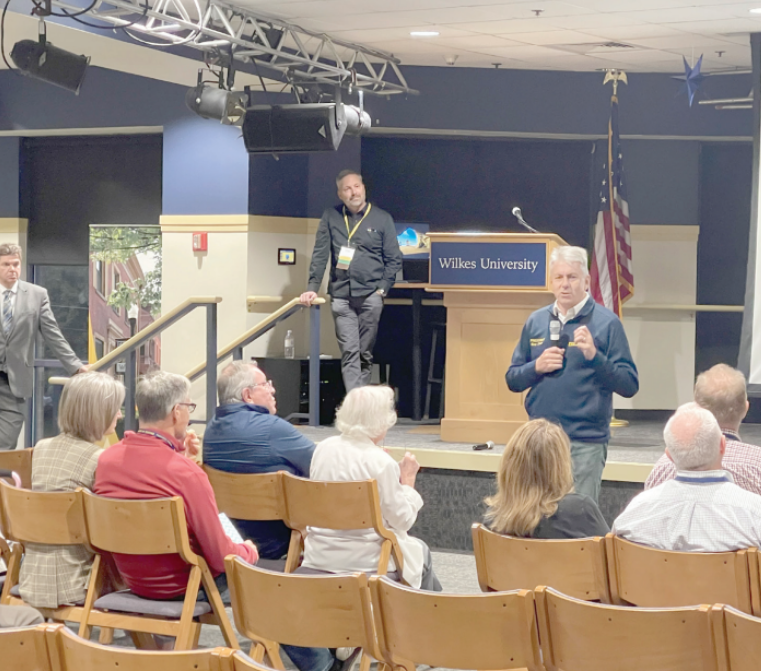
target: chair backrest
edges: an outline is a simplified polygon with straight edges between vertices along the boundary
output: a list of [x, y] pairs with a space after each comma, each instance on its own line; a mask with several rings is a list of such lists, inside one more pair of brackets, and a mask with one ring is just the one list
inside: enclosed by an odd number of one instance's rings
[[592, 603], [566, 596], [551, 588], [537, 587], [535, 591], [536, 607], [544, 665], [548, 671], [642, 671], [717, 671], [709, 611], [710, 605], [675, 608], [633, 608]]
[[761, 619], [741, 612], [731, 607], [717, 604], [711, 609], [711, 615], [718, 658], [718, 668], [722, 671], [758, 671], [761, 667]]
[[476, 523], [471, 526], [478, 578], [482, 591], [504, 591], [518, 589], [533, 589], [538, 585], [549, 585], [568, 595], [585, 600], [597, 600], [610, 604], [604, 537], [569, 540], [546, 540], [524, 539], [506, 536], [488, 530], [481, 524]]
[[82, 490], [87, 529], [92, 547], [109, 552], [133, 555], [179, 554], [189, 564], [198, 565], [198, 557], [190, 547], [183, 501], [178, 497], [149, 500], [131, 500], [106, 498]]
[[330, 482], [305, 479], [282, 472], [286, 509], [286, 524], [291, 528], [299, 531], [305, 536], [307, 526], [337, 530], [372, 529], [385, 540], [378, 571], [384, 574], [389, 554], [393, 555], [396, 566], [400, 576], [403, 565], [403, 557], [395, 534], [386, 528], [383, 521], [377, 484], [376, 480], [337, 482]]
[[0, 479], [0, 494], [7, 537], [21, 543], [41, 543], [53, 545], [78, 545], [87, 544], [88, 539], [83, 510], [82, 489], [71, 492], [36, 492], [26, 489], [20, 489]]
[[270, 667], [264, 665], [255, 661], [241, 651], [235, 651], [229, 658], [231, 664], [230, 671], [271, 671]]
[[34, 628], [0, 629], [0, 667], [10, 670], [37, 671], [50, 671], [51, 667], [49, 662], [44, 634], [44, 625]]
[[26, 448], [18, 450], [0, 450], [0, 470], [16, 471], [21, 478], [23, 487], [31, 489], [31, 476], [33, 448]]
[[671, 607], [719, 603], [730, 605], [744, 612], [751, 613], [751, 576], [749, 569], [748, 550], [718, 553], [676, 552], [655, 549], [630, 542], [608, 533], [606, 544], [611, 596], [614, 603], [623, 601], [636, 606], [653, 607]]
[[260, 521], [285, 519], [286, 514], [282, 486], [282, 473], [243, 474], [222, 472], [204, 464], [203, 469], [206, 473], [214, 491], [218, 510], [233, 519]]
[[374, 622], [380, 653], [388, 664], [414, 670], [416, 664], [457, 669], [509, 669], [516, 668], [541, 669], [534, 609], [533, 593], [527, 590], [471, 595], [456, 595], [421, 591], [398, 585], [384, 577], [375, 576], [370, 578]]
[[51, 662], [51, 671], [101, 671], [105, 669], [114, 669], [118, 671], [217, 671], [220, 667], [220, 654], [223, 649], [212, 649], [181, 651], [141, 651], [97, 644], [75, 635], [62, 625], [46, 626], [45, 636], [47, 640], [47, 647]]
[[251, 566], [237, 557], [229, 556], [224, 560], [236, 628], [243, 636], [256, 641], [264, 639], [281, 643], [306, 647], [359, 647], [372, 652], [374, 641], [367, 576], [361, 573], [326, 576], [298, 575], [273, 572]]

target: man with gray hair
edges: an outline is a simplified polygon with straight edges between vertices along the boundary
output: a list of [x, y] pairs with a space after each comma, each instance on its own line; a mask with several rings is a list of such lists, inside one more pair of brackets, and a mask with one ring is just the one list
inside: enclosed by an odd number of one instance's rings
[[[716, 419], [726, 440], [726, 447], [721, 466], [732, 475], [735, 483], [742, 488], [761, 495], [761, 447], [744, 443], [741, 439], [739, 433], [740, 426], [749, 408], [746, 387], [746, 380], [743, 373], [725, 364], [717, 364], [697, 377], [694, 389], [694, 400], [700, 406], [710, 411]], [[676, 476], [676, 469], [672, 461], [664, 454], [656, 463], [645, 484], [645, 489], [650, 489]]]
[[[298, 476], [308, 478], [315, 444], [288, 422], [276, 416], [275, 389], [262, 370], [254, 362], [234, 361], [223, 369], [218, 379], [219, 406], [205, 431], [203, 457], [205, 464], [218, 470], [233, 473], [270, 473], [283, 470]], [[254, 541], [263, 559], [280, 559], [287, 554], [291, 530], [281, 521], [232, 520], [243, 536]]]
[[47, 291], [42, 287], [20, 280], [22, 251], [20, 245], [0, 244], [0, 288], [2, 292], [0, 303], [0, 449], [15, 449], [24, 420], [25, 400], [32, 395], [34, 369], [31, 364], [34, 358], [34, 349], [37, 336], [41, 334], [49, 352], [59, 359], [67, 373], [71, 375], [88, 370], [76, 356], [62, 334], [51, 309]]
[[[163, 371], [157, 371], [142, 378], [136, 388], [136, 402], [141, 428], [135, 432], [127, 431], [122, 441], [103, 452], [99, 459], [93, 491], [100, 496], [123, 499], [153, 499], [178, 496], [183, 499], [192, 551], [205, 558], [222, 594], [226, 588], [224, 557], [232, 553], [253, 564], [259, 557], [253, 542], [235, 543], [226, 535], [219, 518], [214, 492], [204, 471], [185, 455], [198, 453], [198, 438], [186, 429], [196, 404], [190, 401], [190, 381], [183, 376]], [[171, 600], [185, 594], [191, 567], [175, 554], [141, 556], [114, 554], [115, 564], [130, 590], [144, 598], [156, 600]]]
[[675, 463], [676, 477], [636, 496], [614, 522], [612, 532], [625, 539], [659, 549], [675, 551], [724, 552], [761, 545], [761, 496], [747, 491], [735, 484], [730, 473], [722, 468], [722, 460], [726, 447], [726, 440], [713, 414], [695, 403], [689, 403], [680, 407], [667, 423], [664, 432], [667, 457]]
[[598, 501], [609, 439], [613, 392], [629, 399], [639, 390], [638, 374], [621, 321], [617, 315], [594, 301], [588, 293], [589, 283], [587, 252], [583, 248], [563, 246], [553, 250], [550, 259], [550, 282], [556, 301], [551, 305], [534, 312], [526, 322], [506, 376], [509, 389], [514, 392], [528, 391], [525, 406], [530, 419], [543, 418], [561, 425], [570, 438], [575, 490]]

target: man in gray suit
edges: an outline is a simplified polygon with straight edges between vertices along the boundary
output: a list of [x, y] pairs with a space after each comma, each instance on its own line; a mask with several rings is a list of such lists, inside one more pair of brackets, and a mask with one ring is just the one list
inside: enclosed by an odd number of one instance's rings
[[51, 309], [47, 292], [44, 288], [19, 280], [21, 268], [21, 248], [14, 244], [0, 244], [0, 449], [15, 449], [23, 423], [25, 400], [33, 394], [34, 349], [37, 332], [41, 333], [47, 346], [60, 361], [70, 375], [86, 371], [87, 367], [78, 359], [62, 334]]

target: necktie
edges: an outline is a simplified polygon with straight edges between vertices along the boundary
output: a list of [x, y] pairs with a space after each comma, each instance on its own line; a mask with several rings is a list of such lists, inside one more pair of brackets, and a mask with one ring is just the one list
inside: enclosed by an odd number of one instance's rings
[[10, 334], [13, 322], [13, 313], [11, 300], [13, 292], [7, 289], [4, 293], [4, 297], [2, 311], [2, 322], [3, 330], [6, 336]]

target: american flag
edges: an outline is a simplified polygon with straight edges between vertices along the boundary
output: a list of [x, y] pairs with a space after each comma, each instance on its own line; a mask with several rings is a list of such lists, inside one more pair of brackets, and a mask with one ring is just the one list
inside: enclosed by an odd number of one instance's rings
[[626, 188], [624, 182], [622, 155], [619, 140], [618, 113], [618, 100], [614, 94], [611, 99], [611, 112], [608, 129], [608, 153], [604, 164], [599, 206], [595, 227], [594, 244], [590, 274], [591, 278], [591, 294], [596, 301], [621, 316], [622, 306], [634, 293], [634, 281], [631, 262], [632, 258], [629, 213]]

